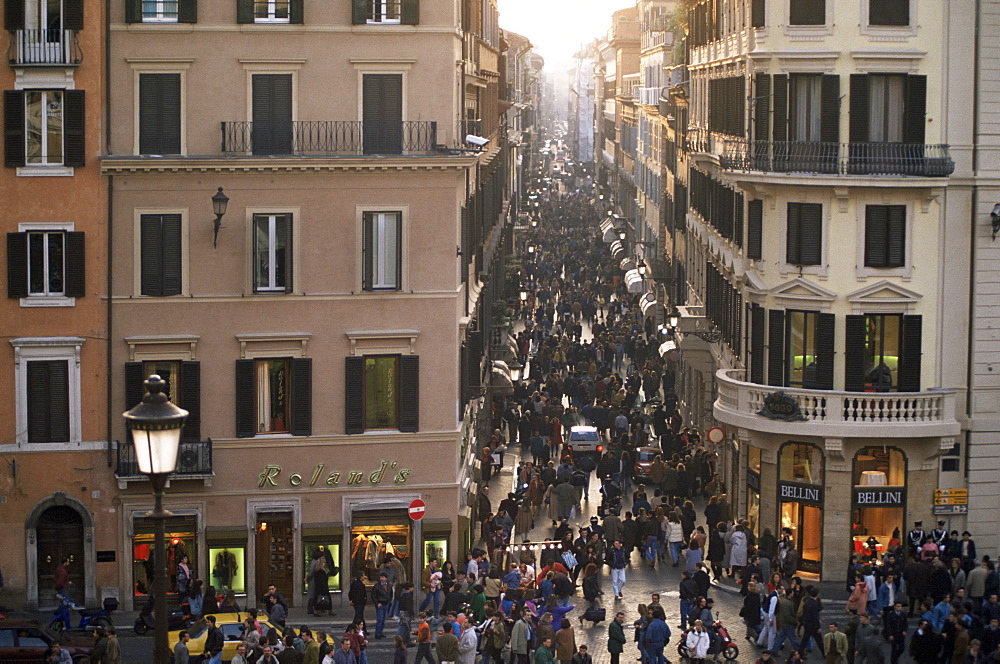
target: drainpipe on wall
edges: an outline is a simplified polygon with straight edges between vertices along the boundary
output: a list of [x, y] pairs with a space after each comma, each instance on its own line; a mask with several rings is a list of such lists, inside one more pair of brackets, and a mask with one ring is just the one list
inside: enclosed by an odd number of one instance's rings
[[[112, 199], [113, 187], [113, 176], [108, 175], [107, 201], [106, 292], [107, 296], [106, 313], [106, 461], [109, 469], [113, 464], [112, 421], [113, 416], [112, 357], [112, 279], [113, 257], [112, 229], [113, 205]], [[105, 129], [104, 154], [111, 154], [111, 125], [110, 116], [111, 100], [110, 57], [111, 21], [111, 0], [105, 0], [104, 51], [104, 119]]]

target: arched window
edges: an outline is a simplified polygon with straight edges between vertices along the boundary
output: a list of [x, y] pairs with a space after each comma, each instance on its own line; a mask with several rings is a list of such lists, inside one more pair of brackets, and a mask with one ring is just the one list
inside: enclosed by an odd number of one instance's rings
[[873, 446], [860, 449], [854, 456], [852, 470], [852, 526], [853, 552], [875, 557], [884, 555], [889, 549], [900, 545], [906, 501], [907, 460], [905, 455], [900, 449], [884, 446]]
[[790, 442], [783, 445], [780, 451], [779, 466], [779, 480], [818, 485], [823, 483], [823, 465], [824, 461], [822, 452], [819, 447], [811, 444]]
[[866, 447], [858, 451], [854, 458], [853, 469], [853, 484], [858, 487], [865, 486], [906, 486], [906, 457], [899, 449], [888, 447]]

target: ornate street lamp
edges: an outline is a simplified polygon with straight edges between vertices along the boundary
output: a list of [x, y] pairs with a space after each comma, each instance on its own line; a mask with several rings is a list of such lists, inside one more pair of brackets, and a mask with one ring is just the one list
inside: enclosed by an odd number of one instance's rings
[[182, 429], [189, 413], [170, 402], [164, 391], [167, 383], [154, 373], [145, 381], [146, 391], [141, 403], [123, 414], [127, 427], [131, 431], [139, 470], [149, 477], [154, 497], [154, 510], [145, 516], [154, 520], [155, 528], [154, 579], [153, 588], [155, 621], [153, 660], [155, 664], [168, 664], [171, 658], [169, 650], [166, 599], [166, 577], [165, 520], [173, 514], [164, 510], [162, 504], [163, 492], [169, 476], [175, 470]]

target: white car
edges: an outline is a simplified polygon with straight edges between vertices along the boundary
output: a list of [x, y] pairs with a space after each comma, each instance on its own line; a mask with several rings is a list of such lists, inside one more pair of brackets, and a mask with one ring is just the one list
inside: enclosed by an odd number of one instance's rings
[[566, 445], [566, 450], [570, 452], [574, 458], [578, 458], [582, 456], [600, 456], [604, 451], [604, 447], [597, 429], [592, 426], [574, 426], [570, 430]]

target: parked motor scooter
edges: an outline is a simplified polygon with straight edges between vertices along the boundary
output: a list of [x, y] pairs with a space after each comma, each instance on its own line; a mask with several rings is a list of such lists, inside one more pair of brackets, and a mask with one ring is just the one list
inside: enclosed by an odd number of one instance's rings
[[[710, 631], [714, 632], [711, 646], [709, 653], [717, 656], [720, 652], [726, 661], [733, 661], [737, 659], [739, 655], [739, 650], [738, 645], [733, 642], [727, 629], [722, 624], [718, 619], [712, 625]], [[681, 636], [678, 646], [678, 652], [681, 657], [688, 658], [688, 649], [686, 644], [687, 636], [690, 629], [684, 631]]]
[[49, 625], [50, 629], [56, 632], [73, 629], [70, 610], [73, 609], [79, 613], [80, 619], [76, 629], [82, 630], [113, 627], [111, 616], [118, 608], [119, 604], [117, 598], [111, 597], [103, 599], [103, 608], [82, 608], [76, 605], [69, 599], [58, 594], [60, 602]]
[[[142, 636], [155, 627], [154, 604], [154, 596], [150, 594], [147, 601], [136, 620], [133, 627], [136, 634]], [[195, 621], [190, 613], [190, 605], [186, 602], [179, 608], [169, 612], [167, 618], [168, 630], [182, 630], [187, 628]]]

